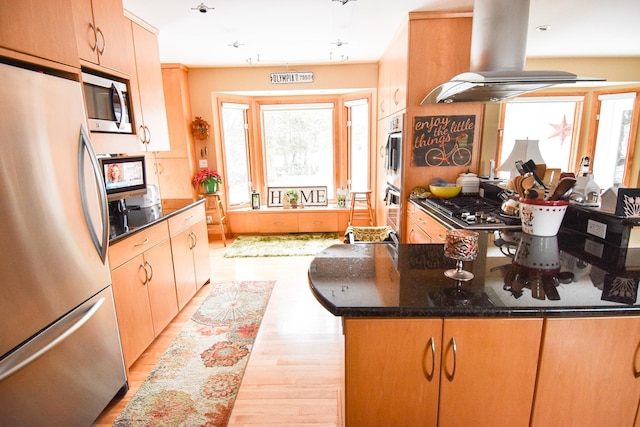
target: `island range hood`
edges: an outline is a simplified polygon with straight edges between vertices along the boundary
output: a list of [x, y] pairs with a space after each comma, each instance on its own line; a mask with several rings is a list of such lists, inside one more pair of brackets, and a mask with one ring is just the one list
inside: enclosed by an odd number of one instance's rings
[[421, 105], [438, 103], [467, 102], [500, 102], [519, 95], [558, 84], [567, 84], [581, 82], [604, 81], [600, 78], [580, 77], [574, 74], [562, 71], [524, 71], [529, 13], [529, 0], [474, 0], [474, 5], [472, 31], [470, 72], [462, 73], [432, 90], [422, 101]]

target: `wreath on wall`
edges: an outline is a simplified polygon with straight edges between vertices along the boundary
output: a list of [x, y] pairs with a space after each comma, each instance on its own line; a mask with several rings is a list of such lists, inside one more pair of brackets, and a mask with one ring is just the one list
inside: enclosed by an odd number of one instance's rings
[[195, 139], [202, 140], [208, 139], [210, 132], [210, 125], [204, 120], [200, 117], [196, 117], [194, 121], [193, 121], [191, 125], [192, 133]]

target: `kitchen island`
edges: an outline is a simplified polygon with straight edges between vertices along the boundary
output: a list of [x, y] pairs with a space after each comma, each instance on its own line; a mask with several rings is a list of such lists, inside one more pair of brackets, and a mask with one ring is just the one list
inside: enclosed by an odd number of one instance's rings
[[637, 301], [638, 255], [624, 251], [625, 262], [610, 262], [617, 254], [601, 259], [584, 250], [590, 243], [568, 230], [557, 237], [557, 259], [544, 259], [545, 266], [532, 264], [541, 260], [524, 257], [521, 247], [531, 240], [520, 233], [495, 234], [483, 230], [478, 259], [464, 264], [476, 277], [460, 285], [444, 276], [444, 270], [455, 267], [453, 261], [444, 257], [443, 244], [407, 245], [378, 244], [335, 245], [322, 252], [310, 263], [309, 278], [312, 293], [327, 310], [344, 319], [345, 349], [345, 405], [347, 425], [475, 425], [526, 425], [638, 425], [637, 415], [640, 398], [640, 307]]

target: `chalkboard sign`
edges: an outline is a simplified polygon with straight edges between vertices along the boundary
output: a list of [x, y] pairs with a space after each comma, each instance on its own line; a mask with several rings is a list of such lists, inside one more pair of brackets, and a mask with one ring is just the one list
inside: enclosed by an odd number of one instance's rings
[[475, 115], [456, 115], [452, 116], [429, 116], [415, 117], [413, 127], [413, 165], [418, 166], [466, 166], [471, 164], [475, 126]]

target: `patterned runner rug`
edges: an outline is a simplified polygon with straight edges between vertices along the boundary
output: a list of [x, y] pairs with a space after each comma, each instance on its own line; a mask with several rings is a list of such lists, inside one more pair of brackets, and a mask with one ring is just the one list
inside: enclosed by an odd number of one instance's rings
[[229, 419], [247, 362], [275, 282], [271, 281], [231, 281], [212, 284], [211, 293], [176, 338], [124, 410], [115, 421], [114, 426], [226, 426]]
[[225, 258], [250, 257], [302, 256], [312, 256], [317, 254], [324, 249], [334, 244], [343, 243], [338, 233], [297, 233], [293, 234], [259, 235], [240, 235], [226, 251], [224, 255]]

